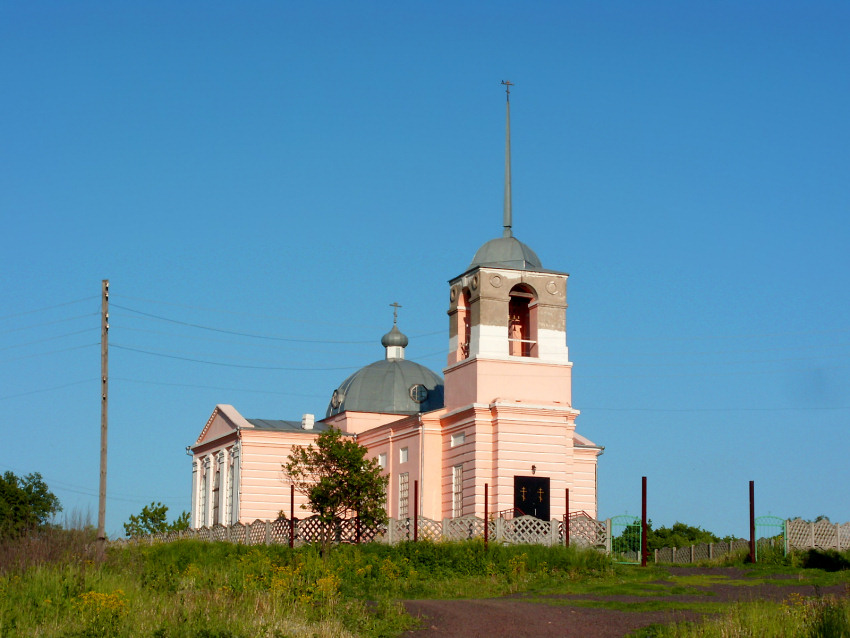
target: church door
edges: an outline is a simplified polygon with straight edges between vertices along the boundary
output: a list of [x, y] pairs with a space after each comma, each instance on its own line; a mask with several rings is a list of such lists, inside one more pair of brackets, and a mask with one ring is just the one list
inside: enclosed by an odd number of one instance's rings
[[524, 476], [514, 476], [514, 503], [515, 515], [530, 515], [545, 520], [549, 520], [550, 508], [550, 479], [546, 477]]

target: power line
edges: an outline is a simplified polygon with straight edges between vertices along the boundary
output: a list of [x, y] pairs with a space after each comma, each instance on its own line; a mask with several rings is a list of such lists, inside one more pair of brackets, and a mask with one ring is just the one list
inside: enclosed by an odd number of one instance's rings
[[844, 333], [850, 332], [850, 328], [839, 328], [841, 329], [770, 333], [758, 333], [723, 335], [701, 335], [677, 337], [639, 337], [635, 336], [621, 337], [582, 337], [579, 342], [616, 342], [620, 341], [637, 342], [663, 341], [667, 342], [684, 341], [692, 341], [722, 339], [749, 339], [783, 337], [810, 335], [818, 335]]
[[51, 351], [46, 352], [20, 356], [2, 360], [3, 362], [16, 361], [54, 354], [88, 348], [99, 345], [99, 343], [92, 344], [88, 344]]
[[179, 320], [150, 313], [145, 312], [116, 304], [112, 304], [113, 307], [128, 311], [143, 316], [184, 326], [226, 334], [264, 340], [300, 343], [364, 344], [367, 343], [374, 343], [375, 339], [363, 340], [316, 340], [271, 336], [227, 330]]
[[99, 379], [95, 378], [93, 379], [87, 379], [42, 389], [4, 396], [0, 397], [0, 400], [4, 400], [14, 398], [61, 389], [86, 383], [91, 383]]
[[90, 296], [83, 298], [74, 300], [36, 309], [0, 316], [0, 320], [3, 320], [20, 316], [42, 312], [49, 310], [74, 304], [92, 300], [98, 298], [98, 296]]
[[100, 315], [97, 312], [75, 316], [39, 324], [34, 324], [17, 328], [9, 329], [0, 332], [0, 334], [6, 334], [36, 328], [48, 326], [83, 318]]
[[332, 367], [294, 367], [272, 366], [256, 366], [239, 364], [235, 364], [197, 359], [139, 349], [112, 343], [110, 347], [155, 356], [190, 362], [227, 367], [247, 369], [268, 370], [293, 371], [330, 371], [351, 370], [356, 369], [360, 366]]
[[850, 406], [822, 407], [787, 407], [765, 408], [661, 408], [604, 408], [581, 406], [581, 412], [589, 410], [617, 412], [655, 412], [678, 413], [711, 412], [765, 412], [810, 411], [831, 411], [850, 410]]
[[[311, 326], [318, 325], [349, 328], [353, 327], [370, 330], [381, 330], [374, 324], [354, 324], [350, 322], [330, 322], [313, 319], [298, 319], [292, 316], [285, 316], [243, 312], [178, 303], [138, 297], [120, 294], [118, 298], [170, 306], [234, 316], [253, 318], [258, 318], [306, 324]], [[417, 338], [439, 334], [444, 334], [444, 330], [430, 332], [406, 334], [410, 338]], [[112, 307], [120, 307], [113, 303]]]
[[0, 349], [2, 351], [42, 343], [67, 337], [85, 333], [95, 331], [96, 327], [92, 327], [77, 331], [56, 336], [48, 337], [41, 339], [28, 342], [20, 343], [5, 347]]
[[143, 384], [202, 389], [208, 389], [224, 391], [265, 394], [302, 397], [319, 398], [326, 398], [326, 394], [315, 394], [286, 392], [266, 390], [239, 388], [216, 386], [155, 381], [128, 378], [124, 377], [112, 377], [112, 380]]

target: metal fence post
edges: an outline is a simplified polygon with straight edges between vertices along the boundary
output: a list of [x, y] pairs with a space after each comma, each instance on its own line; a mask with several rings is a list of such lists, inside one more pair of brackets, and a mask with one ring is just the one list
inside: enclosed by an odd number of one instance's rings
[[611, 555], [613, 550], [612, 547], [613, 544], [611, 520], [609, 517], [606, 521], [606, 542], [605, 540], [607, 554]]

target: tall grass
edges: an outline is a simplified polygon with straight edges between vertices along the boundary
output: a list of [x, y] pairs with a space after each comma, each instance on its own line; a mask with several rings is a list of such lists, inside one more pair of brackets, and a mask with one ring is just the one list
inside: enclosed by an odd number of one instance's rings
[[784, 603], [757, 602], [735, 605], [718, 617], [710, 619], [702, 623], [685, 623], [664, 627], [654, 626], [635, 634], [647, 638], [721, 638], [738, 637], [781, 638], [840, 638], [850, 636], [850, 600], [830, 597], [803, 597], [793, 593]]
[[569, 579], [584, 575], [605, 573], [611, 568], [608, 559], [596, 552], [564, 548], [483, 546], [481, 542], [435, 544], [407, 543], [391, 547], [378, 544], [338, 547], [323, 557], [313, 547], [248, 546], [194, 541], [180, 541], [150, 546], [138, 545], [110, 549], [104, 562], [97, 563], [85, 547], [79, 555], [57, 550], [47, 554], [40, 548], [38, 559], [19, 561], [0, 572], [0, 634], [2, 638], [24, 636], [126, 636], [232, 638], [300, 636], [395, 636], [414, 623], [396, 601], [402, 597], [431, 596], [497, 595], [530, 587], [536, 580]]

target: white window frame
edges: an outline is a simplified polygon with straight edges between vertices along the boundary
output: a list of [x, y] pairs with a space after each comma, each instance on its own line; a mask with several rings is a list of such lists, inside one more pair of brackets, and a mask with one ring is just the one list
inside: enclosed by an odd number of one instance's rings
[[463, 516], [463, 464], [459, 464], [452, 467], [452, 518]]
[[408, 461], [409, 455], [409, 451], [408, 447], [402, 447], [399, 452], [399, 462], [402, 463], [407, 463]]
[[399, 512], [398, 516], [400, 519], [409, 517], [409, 472], [399, 473]]

